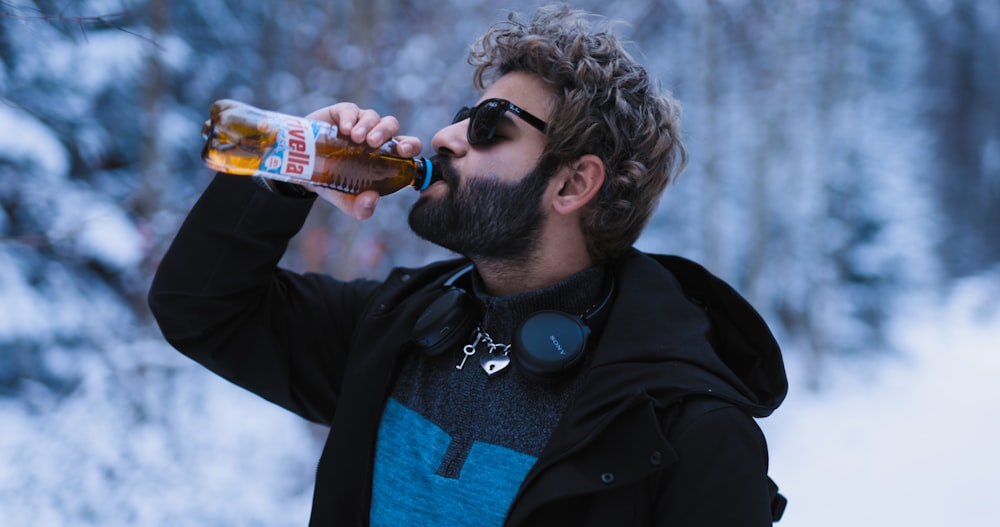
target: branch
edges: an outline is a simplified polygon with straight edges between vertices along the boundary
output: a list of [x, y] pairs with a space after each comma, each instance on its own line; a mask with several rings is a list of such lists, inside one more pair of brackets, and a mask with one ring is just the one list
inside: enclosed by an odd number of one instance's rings
[[50, 23], [63, 22], [77, 26], [83, 38], [87, 40], [86, 28], [93, 27], [113, 28], [151, 43], [158, 48], [162, 47], [152, 39], [127, 28], [120, 21], [130, 16], [130, 12], [123, 12], [100, 15], [82, 16], [69, 16], [64, 14], [65, 9], [69, 7], [69, 3], [57, 14], [45, 14], [38, 9], [34, 9], [38, 14], [22, 14], [18, 12], [20, 7], [6, 1], [0, 1], [0, 6], [11, 9], [0, 11], [0, 17], [29, 22], [34, 21]]

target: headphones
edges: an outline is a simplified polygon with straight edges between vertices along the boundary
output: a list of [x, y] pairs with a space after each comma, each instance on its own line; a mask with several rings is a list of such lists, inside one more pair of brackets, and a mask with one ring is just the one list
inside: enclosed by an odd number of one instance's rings
[[[606, 293], [599, 302], [579, 316], [555, 310], [543, 310], [531, 314], [515, 330], [511, 358], [520, 371], [532, 379], [541, 382], [554, 380], [577, 365], [585, 355], [588, 339], [592, 332], [591, 327], [603, 327], [615, 288], [613, 272], [608, 269], [606, 276]], [[449, 350], [457, 349], [473, 337], [481, 314], [478, 302], [464, 289], [454, 284], [474, 268], [470, 263], [458, 271], [443, 283], [444, 290], [426, 309], [416, 322], [410, 340], [414, 347], [430, 356], [437, 356]]]

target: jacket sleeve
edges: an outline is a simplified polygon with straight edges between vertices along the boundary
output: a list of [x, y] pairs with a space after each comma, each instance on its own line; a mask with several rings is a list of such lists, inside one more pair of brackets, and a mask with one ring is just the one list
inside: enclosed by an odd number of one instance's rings
[[290, 239], [300, 230], [314, 199], [288, 197], [263, 190], [249, 178], [217, 175], [192, 209], [159, 266], [148, 295], [149, 306], [167, 341], [183, 353], [226, 379], [313, 421], [330, 423], [342, 383], [353, 327], [377, 284], [369, 281], [342, 282], [316, 274], [299, 275], [277, 267]]
[[711, 403], [704, 404], [696, 401], [686, 412], [693, 417], [682, 421], [683, 425], [672, 435], [671, 442], [678, 456], [676, 464], [665, 478], [657, 505], [657, 525], [674, 527], [683, 526], [768, 526], [772, 524], [771, 502], [772, 496], [771, 482], [767, 474], [768, 465], [766, 444], [763, 434], [750, 415], [732, 405]]

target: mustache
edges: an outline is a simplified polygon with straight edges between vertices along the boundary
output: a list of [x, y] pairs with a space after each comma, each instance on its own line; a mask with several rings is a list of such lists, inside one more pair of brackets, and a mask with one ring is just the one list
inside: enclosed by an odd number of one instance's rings
[[457, 186], [459, 179], [458, 173], [453, 166], [449, 157], [438, 155], [433, 155], [431, 159], [432, 164], [439, 168], [442, 180], [450, 187], [454, 187]]

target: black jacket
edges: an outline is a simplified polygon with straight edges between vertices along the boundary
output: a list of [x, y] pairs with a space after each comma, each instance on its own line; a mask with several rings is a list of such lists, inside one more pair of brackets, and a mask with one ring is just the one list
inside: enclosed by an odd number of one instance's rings
[[[779, 349], [762, 319], [737, 293], [696, 264], [678, 257], [646, 255], [635, 251], [613, 265], [617, 284], [615, 300], [586, 368], [579, 392], [516, 496], [506, 526], [611, 525], [687, 526], [768, 525], [783, 502], [767, 475], [767, 445], [753, 418], [769, 415], [785, 397], [787, 384]], [[331, 426], [318, 468], [311, 525], [367, 525], [375, 444], [381, 413], [406, 352], [413, 323], [437, 294], [446, 278], [466, 263], [456, 259], [416, 269], [395, 269], [383, 283], [364, 280], [342, 282], [323, 275], [290, 273], [277, 267], [288, 241], [303, 224], [312, 202], [264, 192], [246, 178], [218, 175], [189, 215], [160, 266], [150, 292], [149, 303], [167, 340], [176, 348], [227, 379], [310, 420]]]

